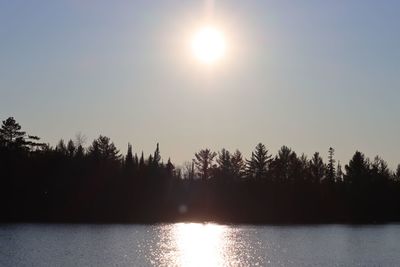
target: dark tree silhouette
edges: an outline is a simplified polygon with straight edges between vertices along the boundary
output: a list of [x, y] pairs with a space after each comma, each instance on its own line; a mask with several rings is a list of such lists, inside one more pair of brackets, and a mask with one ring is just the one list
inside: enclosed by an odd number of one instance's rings
[[296, 153], [286, 146], [282, 146], [280, 150], [279, 149], [278, 154], [273, 161], [271, 166], [276, 180], [280, 182], [293, 182], [295, 179], [297, 175], [298, 168], [298, 159]]
[[231, 155], [229, 151], [223, 148], [218, 154], [216, 161], [218, 165], [218, 177], [220, 177], [224, 180], [226, 180], [230, 178], [232, 178], [233, 174], [232, 168]]
[[203, 149], [196, 153], [195, 152], [195, 156], [194, 163], [197, 169], [199, 175], [202, 180], [207, 180], [211, 178], [212, 172], [211, 170], [214, 168], [214, 158], [216, 157], [217, 153], [213, 152], [212, 153], [210, 149]]
[[118, 162], [120, 159], [119, 149], [118, 151], [114, 144], [114, 143], [110, 141], [110, 138], [100, 135], [98, 139], [94, 140], [88, 150], [88, 155], [97, 161], [112, 162]]
[[172, 177], [174, 174], [175, 167], [172, 163], [169, 157], [166, 165], [167, 176], [168, 175], [170, 177]]
[[330, 148], [327, 166], [317, 151], [309, 161], [306, 155], [299, 155], [284, 145], [273, 158], [262, 143], [257, 145], [250, 159], [244, 162], [241, 152], [237, 150], [232, 154], [224, 148], [217, 154], [208, 149], [203, 149], [196, 153], [192, 162], [186, 162], [184, 169], [176, 168], [170, 158], [164, 165], [158, 142], [154, 152], [145, 160], [143, 151], [140, 157], [133, 155], [132, 146], [128, 144], [127, 154], [123, 157], [110, 139], [101, 135], [86, 149], [83, 138], [77, 138], [76, 142], [60, 140], [55, 147], [39, 143], [39, 137], [26, 134], [12, 116], [4, 121], [0, 129], [0, 222], [65, 222], [106, 223], [111, 222], [148, 223], [178, 221], [213, 221], [235, 223], [361, 223], [400, 221], [400, 164], [394, 172], [388, 168], [388, 164], [378, 156], [371, 161], [358, 150], [343, 170], [339, 161], [335, 169], [334, 150]]
[[72, 158], [73, 157], [75, 156], [76, 148], [74, 142], [70, 139], [67, 144], [67, 150], [68, 156]]
[[335, 151], [331, 146], [328, 151], [328, 160], [327, 169], [327, 173], [326, 177], [328, 182], [333, 183], [335, 182], [336, 174], [335, 166], [334, 153]]
[[348, 165], [345, 166], [346, 173], [345, 178], [345, 182], [355, 186], [358, 186], [367, 181], [365, 180], [368, 179], [369, 169], [368, 163], [365, 158], [364, 154], [358, 151], [356, 151], [354, 155], [350, 161]]
[[129, 142], [128, 144], [128, 148], [127, 153], [125, 157], [125, 166], [128, 171], [132, 171], [134, 167], [134, 160], [132, 150], [132, 146]]
[[152, 161], [148, 161], [151, 162], [152, 162], [152, 164], [156, 167], [158, 167], [160, 163], [161, 159], [161, 157], [159, 147], [159, 143], [157, 143], [155, 152], [154, 153], [154, 157], [153, 155]]
[[250, 160], [246, 160], [247, 167], [246, 168], [246, 172], [248, 177], [258, 180], [266, 179], [268, 168], [271, 161], [271, 155], [268, 154], [268, 150], [266, 148], [264, 144], [260, 143], [255, 147], [254, 153], [253, 151]]
[[394, 174], [394, 178], [395, 180], [400, 182], [400, 165], [399, 163], [396, 169], [396, 172]]
[[240, 179], [244, 176], [245, 172], [245, 163], [243, 159], [242, 153], [238, 150], [236, 150], [234, 154], [231, 157], [231, 167], [232, 175], [234, 179]]
[[325, 178], [325, 165], [323, 162], [323, 161], [318, 152], [315, 152], [311, 160], [310, 161], [310, 171], [311, 181], [314, 183], [318, 183]]
[[56, 147], [56, 152], [57, 152], [62, 155], [63, 155], [63, 156], [68, 154], [68, 151], [63, 139], [61, 139], [58, 143]]

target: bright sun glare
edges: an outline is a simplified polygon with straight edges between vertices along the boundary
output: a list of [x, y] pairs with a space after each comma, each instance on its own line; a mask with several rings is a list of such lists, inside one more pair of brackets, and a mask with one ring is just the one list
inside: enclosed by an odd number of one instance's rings
[[218, 61], [225, 55], [226, 49], [226, 45], [224, 37], [222, 33], [217, 29], [213, 27], [204, 27], [197, 32], [194, 36], [192, 40], [192, 50], [194, 55], [200, 62], [208, 64], [212, 64]]

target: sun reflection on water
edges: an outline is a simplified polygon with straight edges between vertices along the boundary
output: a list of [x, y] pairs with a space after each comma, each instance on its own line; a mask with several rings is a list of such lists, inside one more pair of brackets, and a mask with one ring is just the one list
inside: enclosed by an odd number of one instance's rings
[[248, 241], [247, 232], [235, 227], [210, 223], [203, 224], [199, 223], [176, 223], [178, 224], [163, 225], [158, 227], [159, 231], [157, 234], [158, 240], [150, 246], [150, 260], [151, 266], [172, 266], [195, 267], [200, 266], [204, 267], [225, 266], [254, 266], [262, 265], [263, 261], [262, 256], [263, 254], [261, 246], [253, 246]]
[[219, 225], [211, 224], [181, 223], [183, 224], [176, 224], [173, 229], [172, 233], [177, 250], [176, 261], [176, 266], [188, 266], [192, 267], [197, 266], [220, 266], [224, 265], [224, 259], [226, 244], [224, 244], [226, 240], [225, 236], [227, 227]]

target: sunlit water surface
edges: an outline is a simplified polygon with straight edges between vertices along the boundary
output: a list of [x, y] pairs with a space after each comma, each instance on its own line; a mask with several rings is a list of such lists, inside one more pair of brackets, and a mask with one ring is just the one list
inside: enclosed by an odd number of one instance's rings
[[400, 225], [358, 226], [329, 225], [325, 226], [248, 226], [184, 223], [146, 226], [142, 225], [33, 225], [29, 224], [9, 225], [0, 225], [0, 266], [400, 266]]

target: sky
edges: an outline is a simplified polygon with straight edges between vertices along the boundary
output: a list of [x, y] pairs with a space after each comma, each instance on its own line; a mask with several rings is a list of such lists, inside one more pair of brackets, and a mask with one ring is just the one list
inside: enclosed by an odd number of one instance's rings
[[[273, 155], [283, 145], [310, 156], [317, 150], [326, 158], [329, 146], [336, 149], [336, 159], [346, 164], [357, 149], [372, 158], [377, 154], [387, 160], [392, 169], [400, 162], [400, 26], [400, 1], [339, 0], [335, 1], [256, 1], [252, 0], [176, 1], [129, 1], [53, 0], [33, 1], [5, 0], [0, 2], [0, 120], [13, 115], [28, 133], [40, 136], [43, 141], [55, 145], [59, 139], [73, 139], [79, 131], [87, 137], [87, 145], [101, 134], [110, 137], [122, 152], [126, 154], [127, 142], [132, 143], [134, 152], [152, 153], [158, 141], [164, 162], [170, 157], [174, 163], [180, 164], [193, 158], [193, 154], [202, 148], [240, 150], [247, 158], [258, 142], [264, 143]], [[227, 48], [224, 59], [211, 66], [200, 64], [191, 53], [189, 47], [191, 37], [202, 25], [215, 25], [224, 35]]]

